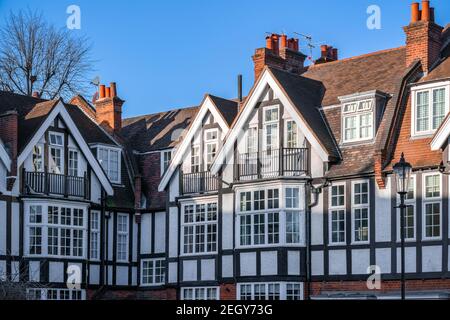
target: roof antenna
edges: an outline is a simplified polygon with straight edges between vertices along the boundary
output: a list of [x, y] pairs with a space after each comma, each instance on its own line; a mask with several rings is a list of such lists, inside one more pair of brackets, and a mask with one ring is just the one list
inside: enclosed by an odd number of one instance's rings
[[313, 61], [313, 49], [317, 48], [316, 47], [313, 43], [313, 42], [312, 36], [306, 35], [300, 33], [294, 32], [294, 34], [295, 34], [302, 37], [303, 38], [307, 41], [307, 45], [309, 49], [310, 53], [310, 56], [307, 58], [311, 61]]
[[101, 77], [97, 76], [90, 82], [91, 85], [96, 86], [96, 91], [92, 99], [93, 104], [94, 103], [98, 100], [99, 96], [99, 88], [101, 81], [100, 83], [100, 78]]

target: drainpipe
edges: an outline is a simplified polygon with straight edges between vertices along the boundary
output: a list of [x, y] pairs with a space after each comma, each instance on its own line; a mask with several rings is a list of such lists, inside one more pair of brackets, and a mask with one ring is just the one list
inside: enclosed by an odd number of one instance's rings
[[307, 296], [307, 300], [311, 300], [311, 277], [312, 273], [311, 260], [311, 247], [312, 239], [311, 235], [312, 231], [312, 218], [311, 216], [312, 212], [312, 208], [317, 206], [319, 201], [319, 195], [322, 193], [323, 189], [329, 187], [329, 182], [326, 180], [321, 186], [317, 187], [313, 186], [313, 181], [311, 178], [305, 186], [305, 198], [308, 204], [306, 210], [305, 224], [306, 236], [306, 276]]

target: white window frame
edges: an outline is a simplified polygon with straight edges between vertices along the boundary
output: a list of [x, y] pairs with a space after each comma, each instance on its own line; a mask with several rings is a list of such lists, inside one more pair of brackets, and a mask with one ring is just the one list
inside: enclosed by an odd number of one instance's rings
[[[49, 132], [48, 135], [48, 146], [49, 172], [63, 175], [65, 171], [65, 158], [64, 149], [65, 139], [64, 134], [57, 132]], [[52, 164], [53, 159], [52, 155], [52, 150], [59, 151], [60, 155], [60, 172], [57, 172], [57, 167], [55, 162], [53, 167]], [[61, 138], [61, 144], [56, 144], [51, 142], [51, 138], [52, 136]]]
[[[156, 258], [152, 259], [142, 259], [141, 262], [141, 282], [140, 280], [141, 287], [152, 287], [161, 286], [165, 284], [167, 274], [166, 261], [164, 258]], [[151, 272], [151, 278], [154, 280], [150, 283], [144, 283], [144, 264], [150, 262], [154, 263], [153, 264]], [[162, 264], [162, 276], [160, 275], [161, 276], [163, 281], [157, 282], [156, 281], [156, 263], [158, 262]]]
[[[445, 89], [445, 112], [444, 117], [449, 114], [450, 106], [450, 81], [441, 82], [423, 85], [417, 86], [411, 89], [411, 129], [411, 137], [426, 137], [434, 134], [438, 128], [433, 129], [433, 91], [440, 89]], [[428, 130], [424, 131], [418, 131], [417, 124], [417, 97], [418, 93], [428, 91], [428, 99], [429, 97], [428, 106]]]
[[[97, 158], [100, 164], [105, 172], [111, 183], [116, 184], [121, 184], [121, 169], [122, 151], [120, 148], [116, 148], [104, 146], [98, 146], [97, 149]], [[110, 163], [111, 155], [109, 155], [113, 152], [117, 152], [118, 154], [118, 179], [114, 181], [111, 177], [110, 171]], [[108, 170], [105, 169], [99, 157], [100, 157], [100, 150], [107, 151], [108, 156], [107, 165]]]
[[[417, 211], [416, 207], [417, 195], [417, 179], [416, 175], [411, 175], [412, 184], [414, 193], [414, 197], [413, 199], [409, 199], [405, 197], [405, 206], [413, 208], [414, 220], [414, 234], [413, 238], [405, 238], [406, 243], [407, 242], [415, 242], [417, 238]], [[397, 242], [401, 242], [401, 212], [399, 208], [397, 211]], [[399, 202], [400, 198], [397, 194], [397, 202], [398, 200]], [[411, 187], [411, 181], [410, 183], [410, 189]]]
[[[51, 288], [26, 288], [28, 300], [29, 299], [30, 301], [30, 296], [32, 291], [36, 294], [40, 295], [40, 296], [39, 300], [44, 301], [59, 301], [63, 300], [72, 301], [81, 301], [86, 300], [86, 291], [84, 290], [73, 290], [69, 289]], [[49, 298], [48, 295], [49, 292], [53, 292], [57, 295], [56, 299]], [[67, 292], [71, 297], [68, 299], [63, 299], [61, 298], [62, 294], [66, 294]], [[80, 299], [76, 298], [77, 299], [73, 299], [75, 294], [80, 295]]]
[[[361, 244], [370, 244], [370, 220], [371, 214], [370, 205], [370, 180], [358, 180], [356, 181], [352, 181], [351, 186], [351, 201], [352, 207], [351, 214], [352, 236], [351, 234], [352, 244], [356, 245]], [[367, 209], [368, 215], [368, 227], [367, 225], [368, 232], [367, 241], [356, 241], [355, 236], [355, 211], [359, 209]], [[367, 204], [355, 204], [355, 196], [354, 189], [355, 185], [359, 184], [363, 184], [367, 182], [367, 195], [368, 199]]]
[[269, 285], [279, 285], [279, 301], [287, 301], [287, 285], [300, 285], [300, 300], [304, 300], [304, 283], [300, 282], [252, 282], [250, 283], [237, 283], [236, 300], [241, 301], [245, 301], [241, 297], [241, 291], [243, 286], [251, 286], [251, 299], [247, 301], [254, 301], [255, 297], [255, 285], [261, 285], [265, 286], [265, 299], [260, 301], [274, 301], [269, 299]]
[[[71, 204], [60, 202], [50, 202], [47, 200], [43, 201], [25, 202], [24, 209], [25, 213], [24, 216], [24, 225], [25, 229], [24, 236], [25, 237], [24, 246], [25, 257], [43, 257], [69, 259], [80, 260], [85, 260], [87, 255], [87, 231], [88, 233], [87, 218], [88, 210], [87, 206], [78, 206]], [[38, 227], [41, 228], [41, 254], [30, 254], [30, 228], [34, 227]], [[50, 228], [54, 228], [58, 229], [58, 254], [48, 254], [48, 231]], [[61, 229], [67, 229], [71, 230], [70, 255], [61, 255], [62, 244], [61, 237]], [[73, 256], [74, 244], [73, 230], [77, 230], [82, 231], [82, 238], [83, 244], [81, 256]], [[30, 223], [30, 208], [33, 206], [40, 206], [42, 209], [42, 223]], [[48, 224], [48, 207], [59, 207], [59, 224]], [[67, 225], [61, 224], [61, 208], [71, 209], [71, 224]], [[73, 222], [74, 220], [73, 210], [78, 209], [83, 210], [83, 226], [75, 226]]]
[[[220, 287], [182, 287], [181, 290], [181, 300], [194, 301], [207, 301], [207, 291], [210, 290], [215, 290], [216, 292], [216, 298], [212, 300], [210, 299], [208, 300], [212, 301], [216, 301], [220, 300]], [[191, 299], [187, 300], [186, 295], [186, 291], [188, 290], [192, 290], [193, 292], [193, 299]], [[198, 297], [196, 297], [197, 292], [196, 291], [198, 290], [204, 290], [202, 299], [198, 299]]]
[[[258, 248], [285, 247], [301, 247], [305, 245], [305, 231], [303, 227], [305, 222], [305, 216], [304, 199], [301, 184], [274, 184], [270, 185], [261, 185], [261, 186], [236, 190], [235, 195], [236, 199], [235, 208], [236, 215], [235, 224], [235, 239], [236, 247], [240, 249]], [[299, 216], [299, 243], [287, 243], [286, 223], [287, 219], [287, 212], [298, 212]], [[264, 215], [265, 231], [264, 235], [265, 239], [264, 244], [254, 244], [255, 230], [254, 231], [254, 215]], [[278, 213], [278, 243], [269, 244], [269, 213]], [[250, 235], [251, 239], [250, 244], [241, 245], [241, 216], [250, 216]], [[287, 208], [286, 197], [286, 189], [299, 189], [299, 199], [298, 208]], [[279, 190], [279, 207], [274, 209], [269, 209], [269, 201], [268, 190]], [[255, 210], [255, 202], [254, 193], [257, 191], [265, 191], [265, 204], [263, 210]], [[241, 210], [240, 198], [242, 193], [250, 193], [250, 210]]]
[[[39, 143], [33, 148], [32, 157], [31, 155], [32, 161], [33, 171], [38, 172], [44, 172], [45, 167], [44, 162], [44, 147], [43, 145]], [[40, 168], [37, 168], [36, 166], [36, 162], [39, 162], [40, 164]], [[35, 153], [35, 152], [37, 149], [39, 153]], [[36, 156], [36, 160], [35, 158]]]
[[[286, 119], [284, 124], [285, 130], [285, 137], [284, 146], [287, 148], [300, 148], [300, 132], [298, 124], [292, 119]], [[296, 139], [292, 142], [295, 142], [295, 146], [289, 146], [290, 141], [289, 138], [288, 123], [292, 123], [294, 124], [296, 128], [295, 132], [292, 133], [295, 134]]]
[[[346, 102], [342, 104], [342, 118], [341, 122], [342, 132], [342, 139], [343, 143], [351, 143], [364, 142], [369, 141], [374, 139], [375, 133], [375, 121], [376, 99], [362, 99], [364, 100], [352, 101]], [[346, 119], [351, 117], [356, 117], [355, 127], [356, 129], [356, 138], [352, 139], [346, 139], [346, 129], [345, 122], [346, 124]], [[361, 137], [361, 130], [362, 126], [361, 121], [361, 116], [366, 115], [371, 115], [371, 129], [369, 136], [365, 138]], [[367, 102], [371, 102], [372, 106], [371, 106], [370, 110], [359, 110], [360, 105]], [[348, 111], [344, 111], [346, 106], [356, 104], [355, 110]]]
[[[173, 154], [173, 150], [163, 150], [165, 151], [161, 151], [160, 155], [161, 159], [161, 176], [163, 176], [169, 167], [172, 160]], [[167, 161], [166, 155], [167, 155], [170, 154], [169, 158], [171, 158]]]
[[[422, 177], [422, 218], [423, 223], [422, 224], [422, 240], [425, 241], [442, 240], [443, 222], [442, 202], [443, 196], [443, 175], [437, 172], [431, 172], [429, 173], [424, 173]], [[434, 204], [439, 203], [440, 213], [440, 227], [439, 236], [435, 237], [426, 237], [426, 204]], [[434, 176], [438, 175], [440, 179], [439, 178], [440, 188], [440, 197], [426, 197], [426, 178], [430, 176]]]
[[[68, 174], [70, 177], [70, 171], [74, 169], [73, 166], [74, 163], [76, 163], [76, 170], [74, 177], [79, 177], [80, 175], [80, 151], [74, 148], [69, 148], [68, 151]], [[76, 159], [71, 159], [71, 154], [76, 154]]]
[[190, 154], [190, 173], [197, 173], [201, 172], [201, 157], [200, 150], [201, 152], [200, 145], [197, 145], [197, 144], [192, 146]]
[[[258, 148], [259, 142], [259, 129], [257, 125], [250, 125], [246, 133], [246, 144], [245, 149], [246, 147], [246, 153], [253, 155], [257, 154], [258, 152], [259, 146]], [[250, 132], [252, 132], [256, 133], [256, 135], [251, 137]], [[250, 142], [250, 138], [254, 144], [255, 145], [251, 146]]]
[[[219, 238], [219, 218], [218, 214], [219, 210], [218, 203], [219, 203], [217, 199], [213, 200], [205, 200], [200, 201], [188, 202], [182, 203], [181, 208], [181, 237], [180, 246], [181, 256], [199, 256], [217, 254], [220, 239]], [[199, 222], [195, 222], [197, 221], [186, 223], [185, 220], [185, 208], [190, 206], [194, 207], [193, 215], [193, 219], [195, 220], [196, 212], [196, 207], [199, 205], [205, 205], [205, 221]], [[194, 233], [193, 231], [192, 253], [184, 253], [185, 238], [185, 227], [193, 227]], [[216, 241], [215, 250], [211, 251], [208, 251], [208, 225], [215, 226], [216, 234]], [[196, 229], [197, 226], [204, 226], [204, 251], [197, 252], [196, 247], [197, 242], [196, 241], [197, 232]], [[214, 203], [216, 206], [216, 220], [212, 221], [207, 220], [208, 212], [208, 205], [213, 205]]]
[[[346, 228], [347, 218], [347, 213], [346, 206], [347, 202], [346, 187], [346, 183], [344, 182], [341, 182], [337, 183], [333, 183], [329, 190], [330, 190], [329, 195], [329, 245], [332, 246], [345, 245], [347, 240], [347, 232]], [[333, 237], [332, 239], [333, 234], [332, 223], [333, 222], [332, 217], [332, 213], [335, 211], [344, 211], [344, 239], [343, 241], [333, 242]], [[335, 187], [339, 188], [339, 187], [343, 186], [344, 187], [344, 191], [343, 198], [344, 196], [344, 201], [343, 205], [341, 205], [333, 206], [332, 199], [333, 199], [332, 188]]]
[[[280, 147], [280, 125], [279, 123], [282, 116], [280, 113], [280, 109], [279, 105], [274, 105], [276, 106], [264, 107], [263, 110], [263, 132], [264, 136], [263, 141], [263, 149], [264, 151], [268, 151], [269, 146], [267, 142], [267, 131], [268, 133], [267, 127], [270, 126], [275, 125], [277, 126], [276, 135], [276, 145], [275, 147], [271, 145], [270, 148], [271, 151], [278, 150]], [[277, 110], [278, 112], [278, 119], [276, 120], [266, 121], [265, 115], [266, 116], [266, 111], [271, 111], [273, 110]]]
[[[219, 131], [216, 127], [215, 129], [211, 129], [205, 130], [204, 135], [204, 156], [205, 170], [209, 170], [209, 166], [213, 163], [215, 158], [219, 151]], [[208, 152], [208, 147], [210, 146], [215, 146], [215, 154], [213, 155]], [[216, 137], [215, 139], [208, 139], [207, 136], [211, 133], [215, 133]], [[211, 156], [210, 162], [208, 158]]]
[[[90, 248], [89, 256], [90, 260], [97, 261], [101, 260], [100, 259], [100, 248], [101, 244], [100, 240], [101, 224], [101, 213], [97, 211], [92, 211], [90, 214], [90, 244], [89, 248]], [[92, 245], [94, 238], [97, 244], [97, 247], [95, 251], [93, 250]], [[96, 228], [93, 228], [94, 216], [96, 216], [96, 224], [97, 224]], [[94, 257], [92, 253], [96, 253]]]
[[[130, 228], [130, 217], [128, 214], [118, 213], [116, 217], [117, 217], [117, 226], [116, 230], [117, 234], [117, 240], [116, 238], [117, 243], [116, 250], [116, 258], [117, 262], [129, 262], [129, 246], [130, 238], [129, 240]], [[125, 236], [126, 238], [125, 254], [125, 258], [122, 258], [121, 255], [119, 243], [119, 236]], [[126, 231], [120, 230], [119, 227], [119, 219], [121, 218], [125, 218], [127, 229]]]

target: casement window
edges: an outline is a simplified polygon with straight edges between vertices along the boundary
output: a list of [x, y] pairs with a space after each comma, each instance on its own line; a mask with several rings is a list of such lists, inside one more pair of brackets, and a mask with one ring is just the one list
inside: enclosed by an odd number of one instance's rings
[[258, 151], [258, 129], [255, 125], [255, 127], [249, 127], [249, 130], [248, 128], [247, 132], [246, 149], [248, 154], [256, 154]]
[[60, 174], [64, 174], [64, 169], [63, 165], [64, 161], [63, 155], [64, 145], [64, 138], [63, 134], [49, 132], [49, 165], [51, 173]]
[[85, 291], [83, 290], [56, 289], [44, 288], [34, 288], [32, 289], [27, 289], [27, 300], [39, 301], [44, 300], [54, 301], [59, 300], [70, 300], [74, 301], [79, 300], [85, 300]]
[[330, 197], [329, 224], [330, 229], [329, 234], [330, 240], [330, 244], [344, 244], [346, 241], [346, 214], [345, 191], [345, 184], [336, 184], [331, 187]]
[[209, 130], [205, 131], [205, 144], [206, 160], [205, 162], [207, 167], [206, 170], [209, 170], [214, 160], [218, 150], [218, 130], [216, 129], [211, 129], [213, 130]]
[[79, 168], [79, 155], [78, 151], [74, 150], [69, 150], [68, 169], [68, 175], [71, 176], [77, 177], [79, 174], [78, 170]]
[[182, 288], [181, 291], [181, 300], [188, 300], [192, 301], [197, 300], [197, 301], [204, 300], [220, 300], [219, 292], [219, 288], [217, 287], [198, 287], [196, 288]]
[[[404, 221], [405, 233], [405, 241], [412, 241], [416, 239], [416, 232], [415, 228], [416, 224], [416, 180], [413, 175], [410, 179], [409, 188], [407, 193], [405, 197], [405, 202], [406, 208]], [[398, 213], [398, 217], [397, 221], [398, 229], [398, 237], [397, 237], [400, 242], [401, 238], [401, 211], [399, 208]]]
[[191, 150], [191, 173], [196, 173], [200, 172], [200, 147], [198, 146], [193, 146]]
[[447, 114], [449, 110], [449, 91], [448, 86], [441, 86], [437, 87], [429, 87], [423, 90], [419, 89], [414, 89], [412, 95], [413, 111], [413, 115], [412, 119], [413, 123], [413, 135], [429, 135], [434, 133], [439, 127]]
[[161, 155], [161, 175], [164, 175], [165, 171], [166, 172], [169, 167], [172, 160], [172, 150], [168, 151], [163, 151]]
[[217, 251], [217, 225], [218, 221], [217, 216], [217, 203], [206, 203], [204, 204], [187, 204], [183, 206], [183, 212], [182, 231], [183, 229], [182, 240], [183, 254], [187, 255], [194, 254], [202, 254], [213, 253]]
[[302, 293], [303, 288], [301, 283], [246, 283], [244, 284], [238, 284], [238, 300], [255, 301], [264, 301], [287, 300], [301, 300], [303, 296]]
[[99, 260], [100, 258], [100, 213], [98, 212], [91, 212], [90, 221], [90, 259], [95, 260]]
[[121, 183], [120, 170], [121, 169], [120, 158], [121, 154], [120, 150], [111, 148], [99, 147], [98, 150], [98, 159], [100, 163], [107, 175], [111, 182], [112, 183], [119, 184]]
[[70, 207], [66, 207], [59, 205], [49, 205], [37, 204], [28, 206], [27, 216], [28, 255], [42, 255], [56, 257], [62, 257], [83, 258], [86, 254], [84, 249], [86, 229], [85, 222], [85, 209]]
[[117, 261], [123, 262], [127, 262], [128, 260], [129, 235], [129, 216], [125, 214], [118, 214], [117, 217]]
[[300, 208], [300, 188], [296, 187], [286, 187], [281, 195], [280, 189], [261, 189], [253, 191], [246, 191], [238, 193], [239, 202], [237, 206], [237, 215], [236, 224], [237, 236], [236, 240], [239, 247], [260, 246], [272, 246], [282, 244], [300, 244], [301, 240], [301, 230], [302, 212]]
[[423, 210], [424, 219], [423, 220], [424, 229], [423, 233], [426, 240], [439, 239], [441, 238], [442, 226], [442, 193], [441, 189], [442, 183], [442, 176], [439, 174], [425, 174], [423, 178], [424, 180]]
[[367, 100], [363, 101], [355, 102], [344, 104], [343, 109], [343, 139], [344, 143], [364, 141], [373, 139], [374, 135], [374, 100]]
[[44, 170], [43, 150], [43, 146], [41, 145], [36, 145], [33, 149], [33, 153], [32, 158], [34, 171], [37, 172], [43, 172]]
[[298, 127], [296, 122], [292, 120], [288, 120], [287, 122], [286, 120], [286, 147], [289, 148], [299, 148]]
[[141, 286], [154, 286], [163, 285], [165, 282], [165, 276], [166, 270], [165, 263], [164, 259], [146, 259], [141, 261]]
[[264, 131], [265, 135], [264, 144], [264, 150], [269, 151], [273, 150], [277, 150], [279, 147], [279, 107], [270, 107], [265, 109], [264, 110]]
[[365, 243], [369, 241], [369, 182], [357, 182], [352, 184], [352, 229], [353, 239], [352, 239], [354, 243]]

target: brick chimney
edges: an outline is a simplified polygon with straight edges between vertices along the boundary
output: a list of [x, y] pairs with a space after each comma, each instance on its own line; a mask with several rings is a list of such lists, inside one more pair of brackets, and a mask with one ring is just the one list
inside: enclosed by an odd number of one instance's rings
[[294, 38], [288, 39], [286, 35], [273, 34], [266, 37], [266, 47], [262, 48], [256, 49], [255, 54], [252, 58], [254, 63], [255, 81], [258, 79], [265, 66], [276, 68], [294, 73], [300, 74], [304, 67], [306, 56], [299, 51], [299, 40]]
[[328, 45], [322, 45], [321, 48], [321, 57], [314, 62], [316, 64], [321, 64], [329, 62], [337, 61], [338, 59], [338, 49]]
[[99, 96], [95, 103], [96, 115], [96, 119], [98, 123], [105, 126], [110, 129], [114, 131], [120, 131], [122, 127], [122, 108], [124, 101], [120, 99], [117, 95], [117, 87], [115, 82], [111, 83], [109, 88], [104, 85], [100, 85], [99, 92]]
[[434, 8], [430, 7], [430, 0], [424, 0], [422, 3], [422, 8], [420, 11], [420, 4], [416, 2], [411, 5], [411, 21], [409, 25], [403, 28], [406, 34], [406, 65], [410, 66], [413, 61], [418, 59], [422, 62], [423, 72], [428, 73], [433, 66], [440, 58], [440, 53], [442, 46], [442, 35], [443, 27], [435, 23], [435, 19]]
[[[11, 159], [11, 171], [9, 175], [12, 177], [16, 177], [18, 173], [17, 170], [18, 143], [18, 115], [17, 111], [8, 111], [8, 112], [0, 116], [0, 137], [3, 142], [5, 147], [9, 154]], [[7, 190], [11, 191], [15, 182], [15, 179], [9, 179], [7, 185]]]

